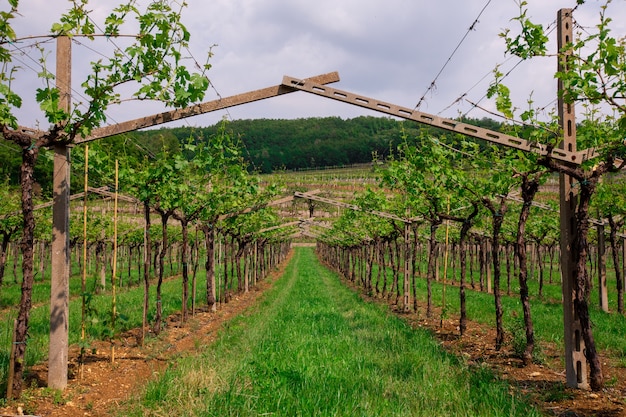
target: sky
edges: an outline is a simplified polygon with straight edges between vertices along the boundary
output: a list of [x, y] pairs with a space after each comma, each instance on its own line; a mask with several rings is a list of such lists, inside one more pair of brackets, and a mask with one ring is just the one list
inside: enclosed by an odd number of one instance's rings
[[[495, 105], [484, 97], [496, 67], [503, 73], [511, 72], [504, 81], [510, 88], [515, 107], [524, 108], [530, 96], [537, 107], [552, 107], [556, 98], [556, 57], [549, 56], [522, 63], [506, 55], [504, 42], [499, 35], [506, 27], [517, 31], [518, 24], [512, 19], [519, 14], [519, 3], [512, 0], [187, 0], [188, 7], [183, 10], [183, 20], [191, 34], [191, 54], [196, 61], [205, 62], [209, 49], [213, 53], [208, 74], [211, 84], [205, 100], [211, 100], [279, 84], [285, 74], [300, 79], [337, 70], [341, 80], [334, 87], [368, 97], [433, 114], [453, 118], [462, 114], [477, 118], [490, 117]], [[302, 92], [290, 94], [187, 119], [167, 126], [205, 126], [214, 124], [222, 119], [284, 119], [335, 116], [347, 119], [363, 115], [384, 115]], [[47, 128], [47, 124], [32, 97], [35, 88], [42, 85], [35, 74], [41, 69], [41, 53], [30, 41], [16, 43], [19, 69], [14, 84], [25, 100], [18, 114], [21, 126]], [[45, 35], [71, 3], [63, 0], [20, 0], [19, 18], [12, 22], [18, 37]], [[72, 53], [74, 100], [80, 102], [80, 84], [87, 74], [89, 62], [110, 54], [113, 46], [124, 46], [123, 40], [108, 41], [101, 38], [92, 43], [85, 39], [74, 41]], [[576, 7], [576, 0], [527, 0], [528, 16], [536, 23], [553, 28], [558, 9]], [[129, 101], [107, 110], [110, 124], [153, 114], [167, 109], [156, 103]], [[605, 0], [587, 0], [574, 14], [578, 30], [592, 31]], [[116, 0], [89, 0], [94, 21], [101, 24]], [[613, 0], [608, 9], [608, 16], [626, 16], [626, 0]], [[54, 42], [44, 42], [47, 68], [54, 71]], [[626, 34], [626, 21], [616, 18], [613, 26], [615, 33]], [[555, 53], [555, 30], [551, 37], [550, 54]]]

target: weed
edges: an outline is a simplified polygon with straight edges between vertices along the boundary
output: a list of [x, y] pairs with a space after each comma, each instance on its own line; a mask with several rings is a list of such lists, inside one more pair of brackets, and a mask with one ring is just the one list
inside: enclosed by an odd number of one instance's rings
[[[524, 322], [522, 318], [514, 317], [507, 327], [507, 331], [510, 336], [509, 342], [515, 355], [519, 358], [523, 358], [524, 353], [527, 345], [526, 336], [526, 330]], [[543, 352], [539, 341], [535, 332], [535, 345], [532, 354], [532, 358], [534, 363], [540, 364], [545, 362], [545, 356]]]
[[64, 398], [63, 394], [62, 390], [50, 388], [46, 387], [41, 390], [41, 396], [44, 397], [52, 399], [53, 404], [58, 405], [63, 405], [68, 401]]
[[605, 383], [605, 387], [615, 387], [618, 381], [618, 379], [616, 376], [612, 376], [612, 377], [606, 380]]
[[546, 402], [556, 402], [573, 399], [575, 395], [569, 391], [566, 386], [562, 383], [555, 383], [545, 389], [542, 393], [542, 400]]
[[36, 390], [30, 388], [23, 391], [20, 397], [19, 402], [20, 400], [20, 405], [18, 408], [18, 415], [34, 415], [37, 409], [37, 403], [35, 399], [35, 394]]

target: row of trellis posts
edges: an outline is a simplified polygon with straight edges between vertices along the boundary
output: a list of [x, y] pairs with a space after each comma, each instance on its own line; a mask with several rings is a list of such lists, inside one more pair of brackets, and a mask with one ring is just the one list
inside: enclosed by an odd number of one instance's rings
[[[404, 238], [372, 240], [355, 246], [349, 246], [319, 241], [317, 248], [320, 258], [347, 279], [362, 285], [365, 292], [377, 296], [395, 298], [395, 305], [404, 297], [404, 302], [399, 308], [405, 311], [417, 309], [417, 302], [411, 289], [415, 278], [426, 278], [425, 262], [429, 252], [430, 243], [416, 239], [412, 236], [409, 241], [410, 253], [407, 257]], [[436, 244], [436, 257], [435, 280], [455, 284], [457, 280], [459, 268], [459, 254], [462, 249], [468, 254], [467, 276], [469, 280], [468, 285], [473, 289], [492, 293], [492, 271], [491, 246], [489, 238], [481, 235], [474, 235], [472, 241], [467, 243], [461, 248], [455, 241], [448, 244], [440, 242]], [[560, 254], [558, 245], [543, 245], [536, 242], [528, 242], [526, 252], [531, 254], [529, 276], [537, 280], [538, 287], [536, 296], [542, 297], [543, 283], [561, 283], [561, 271], [559, 261]], [[590, 257], [589, 268], [597, 283], [599, 307], [608, 312], [606, 279], [607, 269], [607, 259], [612, 259], [604, 246], [603, 239], [599, 239], [595, 245], [590, 245]], [[506, 279], [506, 286], [502, 291], [510, 295], [516, 286], [518, 262], [514, 254], [514, 243], [504, 243], [500, 248], [504, 274], [500, 279]], [[626, 271], [626, 237], [623, 236], [617, 256], [618, 264], [612, 264], [613, 269], [621, 268], [622, 280]], [[391, 271], [391, 281], [385, 271], [388, 267]], [[411, 268], [406, 269], [406, 262], [411, 262]], [[404, 282], [405, 288], [399, 285], [400, 281]]]
[[[82, 279], [83, 315], [81, 329], [81, 339], [85, 338], [85, 295], [113, 292], [112, 317], [113, 327], [116, 314], [115, 293], [117, 287], [131, 287], [141, 285], [144, 269], [149, 268], [148, 274], [153, 282], [157, 276], [170, 277], [180, 275], [183, 264], [181, 242], [175, 240], [168, 242], [167, 247], [156, 237], [160, 235], [160, 226], [153, 226], [151, 231], [150, 260], [146, 259], [145, 242], [128, 241], [119, 245], [116, 226], [113, 238], [104, 236], [100, 239], [88, 241], [86, 237], [86, 221], [83, 239], [75, 236], [69, 241], [70, 267], [74, 264], [74, 270], [82, 268]], [[237, 293], [246, 292], [269, 274], [287, 256], [290, 246], [289, 236], [277, 234], [272, 238], [257, 236], [247, 236], [243, 239], [225, 230], [215, 229], [211, 244], [215, 245], [209, 253], [204, 231], [198, 225], [190, 242], [191, 290], [190, 306], [191, 314], [195, 314], [197, 303], [197, 274], [201, 265], [207, 266], [211, 255], [215, 282], [211, 284], [215, 291], [214, 302], [218, 304], [227, 303]], [[37, 268], [37, 281], [42, 282], [46, 281], [50, 263], [52, 242], [44, 239], [33, 242], [36, 248], [34, 261]], [[85, 198], [84, 213], [87, 213], [87, 194], [93, 193], [115, 198], [115, 209], [111, 210], [102, 209], [112, 214], [116, 224], [118, 210], [117, 197], [136, 205], [137, 201], [132, 198], [113, 194], [102, 188], [85, 187], [85, 192], [71, 196], [71, 200]], [[19, 279], [17, 272], [20, 256], [20, 244], [16, 241], [9, 241], [4, 253], [8, 255], [3, 261], [2, 270], [7, 263], [11, 265], [13, 280], [16, 285]], [[7, 398], [12, 397], [12, 367], [9, 368]], [[161, 268], [159, 260], [161, 253], [168, 262]], [[40, 209], [51, 207], [52, 203], [44, 203], [35, 208]], [[124, 210], [139, 213], [137, 207]], [[112, 348], [110, 360], [114, 361], [114, 349]], [[94, 280], [87, 284], [87, 275]], [[205, 302], [210, 303], [208, 292]], [[146, 329], [144, 325], [141, 340]]]

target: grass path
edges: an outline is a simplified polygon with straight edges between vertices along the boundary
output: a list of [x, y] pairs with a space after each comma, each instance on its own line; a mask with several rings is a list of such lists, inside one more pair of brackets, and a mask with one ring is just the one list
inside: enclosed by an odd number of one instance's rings
[[124, 413], [134, 415], [241, 416], [532, 416], [540, 414], [519, 401], [484, 368], [469, 368], [455, 358], [445, 353], [426, 332], [414, 330], [380, 306], [364, 302], [353, 292], [342, 285], [336, 275], [320, 265], [311, 248], [298, 248], [283, 275], [265, 295], [259, 304], [227, 325], [215, 344], [210, 345], [199, 355], [178, 360], [156, 381], [149, 383], [140, 399], [134, 401]]

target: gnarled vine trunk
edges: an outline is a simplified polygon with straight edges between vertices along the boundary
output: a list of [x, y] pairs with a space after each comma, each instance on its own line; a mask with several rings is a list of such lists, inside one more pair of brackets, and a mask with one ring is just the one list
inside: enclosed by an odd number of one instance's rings
[[34, 278], [34, 232], [35, 226], [33, 198], [34, 169], [38, 154], [38, 147], [31, 147], [22, 149], [22, 162], [20, 170], [21, 194], [21, 199], [23, 219], [23, 230], [21, 242], [23, 279], [21, 289], [21, 297], [15, 330], [15, 341], [12, 360], [14, 367], [14, 377], [12, 385], [13, 396], [17, 398], [21, 395], [25, 363], [24, 359], [26, 350], [30, 313], [32, 305], [32, 293]]
[[206, 300], [209, 310], [215, 312], [216, 310], [215, 272], [215, 229], [213, 225], [205, 224], [202, 228], [205, 236], [206, 252], [206, 260], [205, 264], [206, 278]]
[[437, 250], [436, 234], [437, 230], [441, 223], [441, 220], [437, 219], [438, 220], [431, 220], [430, 227], [429, 250], [429, 254], [427, 272], [427, 304], [426, 315], [429, 319], [432, 315], [432, 282], [435, 278], [435, 273]]
[[573, 255], [576, 271], [576, 281], [574, 303], [574, 307], [580, 322], [582, 336], [585, 343], [585, 355], [589, 364], [589, 380], [591, 389], [595, 391], [600, 390], [603, 385], [603, 376], [601, 365], [592, 330], [592, 325], [589, 312], [589, 306], [588, 301], [591, 288], [590, 279], [586, 269], [586, 265], [588, 254], [588, 244], [587, 240], [589, 225], [589, 205], [597, 184], [597, 177], [593, 177], [585, 181], [580, 181], [580, 187], [579, 202], [576, 212], [577, 232], [574, 240]]
[[[618, 245], [617, 240], [617, 230], [623, 226], [624, 221], [616, 222], [613, 216], [609, 214], [608, 218], [610, 229], [609, 237], [612, 253], [613, 262], [616, 280], [617, 300], [617, 309], [619, 314], [624, 314], [624, 280], [620, 266]], [[624, 261], [626, 264], [626, 259]]]
[[521, 195], [523, 200], [523, 204], [519, 215], [515, 249], [518, 260], [519, 270], [520, 299], [522, 306], [526, 339], [526, 347], [522, 355], [522, 359], [525, 366], [531, 365], [533, 358], [533, 354], [535, 342], [534, 337], [534, 331], [530, 307], [528, 281], [527, 256], [525, 234], [525, 229], [530, 212], [533, 200], [539, 188], [539, 177], [528, 178], [530, 174], [523, 174], [522, 178]]
[[167, 222], [172, 213], [160, 211], [162, 227], [162, 236], [161, 249], [158, 256], [158, 263], [159, 267], [157, 284], [156, 289], [156, 309], [155, 320], [153, 328], [154, 333], [158, 335], [160, 333], [162, 325], [162, 286], [165, 270], [165, 259], [168, 248], [168, 237]]
[[8, 246], [13, 232], [2, 233], [2, 239], [0, 243], [0, 286], [3, 284], [7, 255]]
[[473, 223], [473, 221], [479, 213], [478, 207], [474, 204], [473, 210], [468, 217], [464, 219], [461, 227], [459, 240], [460, 256], [459, 262], [460, 264], [460, 277], [459, 286], [460, 308], [459, 330], [461, 336], [465, 333], [467, 326], [466, 295], [465, 291], [467, 270], [466, 263], [467, 250], [466, 249], [466, 242], [469, 231]]
[[500, 290], [500, 277], [501, 273], [500, 262], [500, 237], [503, 221], [507, 210], [506, 199], [502, 198], [497, 209], [490, 199], [484, 199], [483, 202], [492, 215], [492, 251], [493, 273], [493, 286], [496, 322], [496, 336], [495, 347], [496, 351], [500, 351], [504, 343], [503, 314]]

